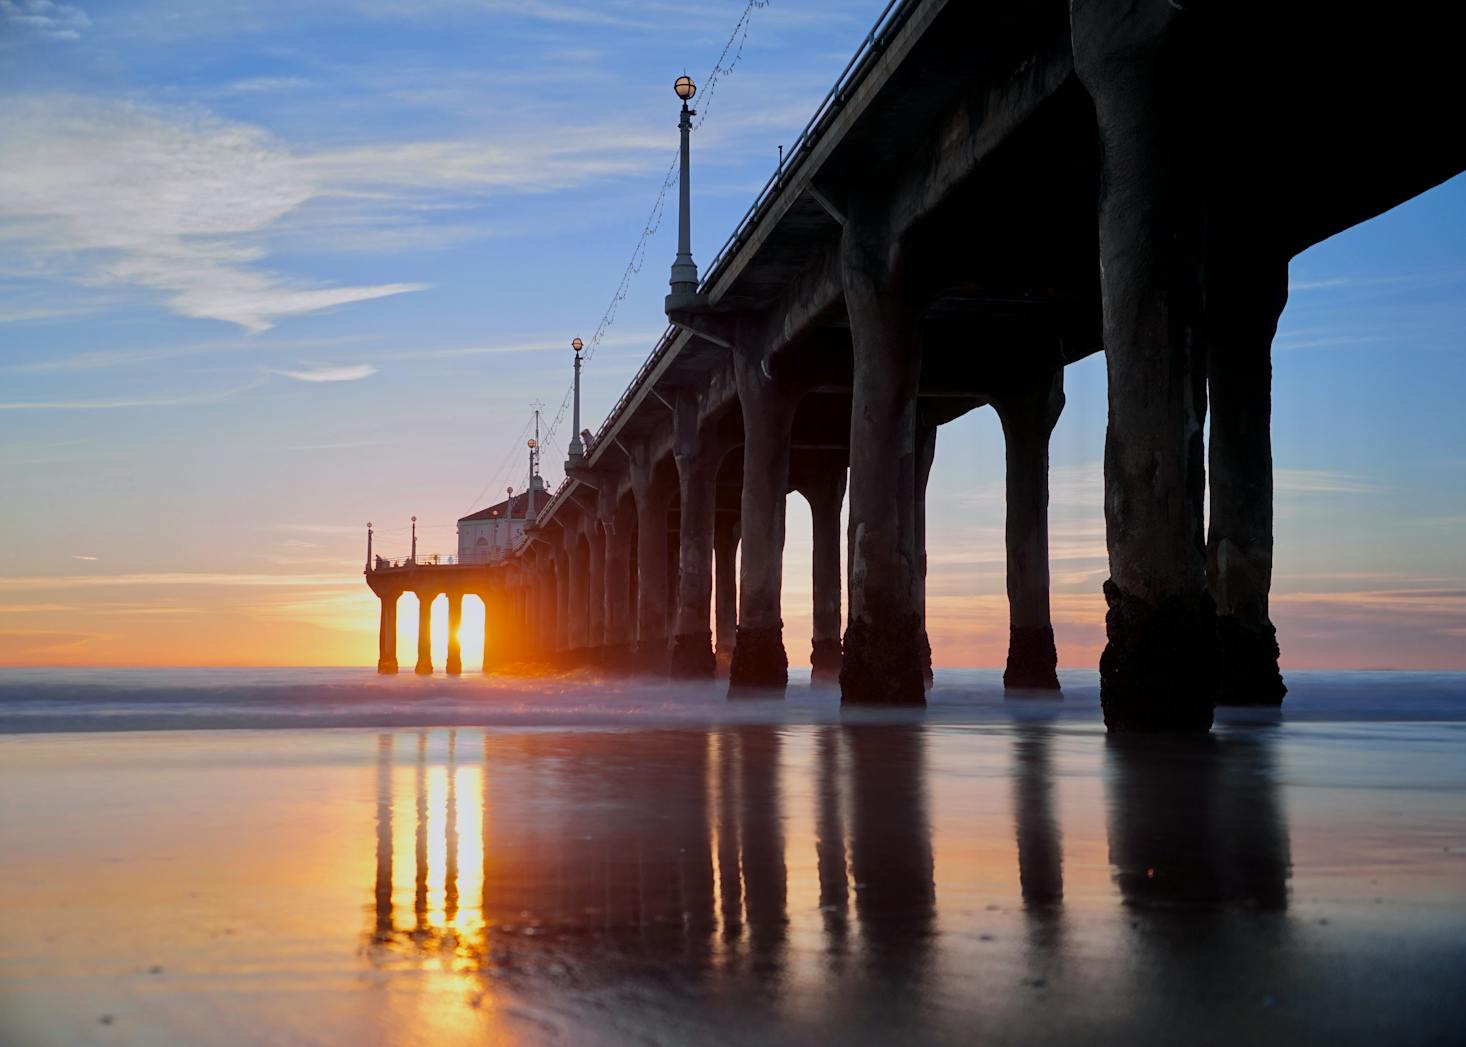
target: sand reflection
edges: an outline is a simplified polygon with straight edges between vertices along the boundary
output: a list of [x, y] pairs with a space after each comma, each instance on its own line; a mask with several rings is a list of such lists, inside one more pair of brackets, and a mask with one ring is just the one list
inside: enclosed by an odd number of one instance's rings
[[1229, 730], [1189, 748], [1172, 739], [1112, 743], [1088, 727], [1026, 718], [1000, 728], [844, 724], [631, 730], [427, 730], [32, 739], [10, 751], [9, 785], [0, 868], [11, 896], [9, 948], [0, 953], [0, 1028], [18, 1042], [89, 1042], [72, 1017], [108, 1013], [139, 1042], [221, 1042], [220, 1016], [280, 1042], [308, 1041], [322, 1022], [364, 1043], [381, 1027], [408, 1041], [536, 1040], [802, 1042], [1060, 1039], [1126, 1040], [1145, 1029], [1188, 1026], [1201, 1013], [1213, 1039], [1299, 1032], [1301, 1014], [1336, 1029], [1386, 1029], [1390, 1011], [1373, 987], [1384, 970], [1402, 1007], [1447, 1027], [1462, 934], [1459, 785], [1442, 742], [1419, 742], [1411, 778], [1392, 790], [1351, 787], [1381, 766], [1345, 732]]
[[1127, 905], [1138, 908], [1162, 906], [1217, 907], [1227, 905], [1274, 910], [1286, 909], [1291, 865], [1288, 833], [1278, 795], [1273, 751], [1267, 736], [1187, 739], [1110, 736], [1107, 740], [1110, 850], [1116, 881]]
[[[675, 962], [680, 978], [752, 977], [774, 993], [790, 974], [790, 928], [817, 913], [821, 953], [836, 972], [856, 948], [864, 976], [892, 986], [919, 986], [928, 979], [938, 931], [971, 915], [941, 909], [939, 883], [981, 882], [994, 874], [958, 840], [941, 840], [933, 819], [923, 727], [846, 725], [817, 727], [792, 756], [782, 728], [752, 725], [715, 731], [529, 732], [485, 736], [466, 766], [459, 730], [378, 736], [376, 750], [374, 909], [369, 937], [379, 953], [467, 970], [491, 970], [541, 962], [577, 965]], [[1105, 745], [1110, 866], [1120, 899], [1128, 907], [1227, 906], [1280, 910], [1288, 905], [1289, 840], [1267, 739], [1248, 738], [1179, 745], [1132, 739]], [[1017, 724], [1010, 745], [1011, 838], [1030, 950], [1061, 949], [1066, 865], [1049, 724]], [[808, 812], [794, 812], [784, 786], [790, 776], [807, 784]], [[791, 887], [791, 865], [813, 874]], [[964, 831], [949, 815], [947, 834]]]
[[[533, 977], [624, 988], [647, 978], [682, 995], [755, 993], [761, 1009], [799, 1013], [811, 1005], [801, 991], [827, 976], [879, 989], [884, 1021], [899, 1021], [931, 1002], [960, 993], [956, 959], [996, 937], [981, 927], [1002, 927], [1006, 905], [975, 906], [956, 885], [1002, 882], [992, 855], [1012, 854], [1027, 983], [1039, 985], [1063, 969], [1069, 939], [1057, 747], [1066, 744], [1048, 723], [1016, 724], [1007, 741], [1010, 820], [982, 816], [976, 823], [949, 797], [933, 806], [927, 730], [919, 726], [838, 725], [802, 731], [765, 726], [641, 732], [513, 732], [423, 731], [377, 738], [374, 908], [369, 935], [378, 963], [454, 971], [477, 1000], [488, 981]], [[1287, 907], [1291, 862], [1270, 741], [1257, 735], [1189, 745], [1137, 740], [1103, 746], [1110, 872], [1122, 906], [1142, 911], [1194, 908], [1281, 911]], [[967, 835], [1006, 832], [1011, 849], [972, 850]], [[1093, 893], [1080, 902], [1083, 920], [1094, 919]]]

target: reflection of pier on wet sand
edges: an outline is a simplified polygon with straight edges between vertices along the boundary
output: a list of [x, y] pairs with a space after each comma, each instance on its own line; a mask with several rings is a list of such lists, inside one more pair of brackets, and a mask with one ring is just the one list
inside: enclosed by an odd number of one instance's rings
[[1466, 891], [1452, 842], [1462, 837], [1460, 725], [1391, 726], [1394, 757], [1374, 744], [1379, 729], [1231, 729], [1198, 746], [1107, 743], [1096, 724], [1037, 720], [1033, 709], [1006, 725], [745, 724], [720, 728], [210, 732], [49, 735], [0, 742], [6, 935], [0, 942], [0, 1042], [89, 1044], [105, 1028], [138, 1042], [309, 1042], [325, 1028], [340, 1042], [865, 1042], [1152, 1042], [1162, 1029], [1204, 1029], [1212, 1041], [1279, 1042], [1449, 1039], [1465, 1017], [1455, 992], [1466, 964]]
[[[429, 962], [467, 975], [467, 993], [529, 977], [569, 981], [560, 988], [634, 997], [650, 984], [672, 995], [668, 1006], [696, 1008], [704, 999], [756, 997], [761, 1016], [801, 1006], [789, 993], [815, 970], [880, 989], [879, 997], [844, 1001], [837, 1024], [897, 1030], [955, 1003], [966, 962], [991, 965], [995, 933], [962, 933], [945, 910], [931, 811], [930, 735], [919, 727], [831, 725], [800, 734], [762, 725], [703, 731], [488, 733], [450, 730], [379, 736], [373, 953], [379, 966]], [[1264, 939], [1286, 936], [1289, 845], [1266, 742], [1226, 744], [1208, 741], [1204, 751], [1111, 745], [1107, 754], [1110, 886], [1125, 905], [1156, 913], [1189, 912], [1186, 932], [1218, 949], [1199, 970], [1187, 970], [1185, 952], [1151, 957], [1143, 938], [1130, 942], [1140, 959], [1131, 976], [1224, 982], [1228, 969], [1252, 966], [1256, 935], [1217, 936], [1235, 911], [1271, 912]], [[1007, 976], [1032, 991], [1068, 967], [1105, 982], [1087, 950], [1095, 934], [1091, 874], [1078, 913], [1066, 914], [1064, 846], [1052, 727], [1025, 723], [1011, 740], [1009, 844], [996, 844], [1017, 868], [968, 870], [968, 874], [1015, 877], [1019, 905], [989, 918], [992, 925], [1020, 930], [1027, 954], [1003, 958]], [[792, 915], [813, 900], [819, 916], [817, 929]]]

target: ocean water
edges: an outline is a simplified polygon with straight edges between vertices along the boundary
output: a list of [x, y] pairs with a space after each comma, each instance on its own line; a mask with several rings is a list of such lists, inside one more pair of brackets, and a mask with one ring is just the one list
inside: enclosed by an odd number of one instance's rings
[[[379, 676], [371, 670], [354, 668], [46, 669], [0, 669], [0, 733], [174, 729], [408, 726], [624, 726], [640, 724], [714, 725], [736, 723], [801, 724], [840, 722], [1005, 723], [1034, 716], [1076, 724], [1100, 722], [1097, 674], [1090, 670], [1061, 671], [1062, 697], [1057, 700], [1041, 694], [1026, 701], [1004, 693], [998, 670], [941, 670], [925, 711], [842, 710], [834, 686], [810, 684], [807, 671], [791, 670], [791, 683], [785, 699], [727, 701], [726, 684], [605, 677], [584, 673], [516, 679], [470, 673], [460, 677]], [[1466, 718], [1466, 673], [1298, 671], [1288, 673], [1289, 694], [1282, 713], [1251, 709], [1218, 710], [1222, 723], [1385, 722], [1458, 721]]]
[[926, 711], [841, 713], [836, 692], [795, 681], [786, 701], [726, 701], [721, 687], [569, 676], [528, 680], [385, 678], [354, 670], [7, 671], [0, 685], [0, 1044], [919, 1043], [1457, 1043], [1466, 1019], [1466, 676], [1294, 673], [1283, 712], [1223, 711], [1208, 738], [1112, 738], [1102, 730], [1093, 673], [1067, 673], [1062, 699], [1005, 697], [996, 673], [943, 673]]

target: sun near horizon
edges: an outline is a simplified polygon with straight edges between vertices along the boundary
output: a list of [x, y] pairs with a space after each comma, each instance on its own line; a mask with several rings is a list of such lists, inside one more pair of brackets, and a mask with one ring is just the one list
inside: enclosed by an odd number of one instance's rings
[[[674, 221], [651, 222], [676, 145], [666, 55], [715, 56], [727, 38], [726, 11], [692, 6], [675, 26], [626, 17], [547, 19], [534, 9], [479, 17], [448, 5], [431, 17], [382, 10], [338, 33], [331, 10], [248, 22], [220, 37], [201, 11], [165, 19], [24, 2], [0, 10], [0, 87], [0, 389], [0, 666], [372, 665], [377, 607], [361, 578], [367, 520], [377, 521], [379, 550], [405, 555], [409, 517], [418, 516], [423, 549], [452, 552], [455, 521], [525, 481], [521, 439], [535, 403], [556, 407], [570, 381], [569, 339], [613, 315], [584, 371], [585, 423], [603, 419], [662, 331], [663, 269], [674, 253]], [[1466, 181], [1459, 177], [1297, 256], [1274, 349], [1276, 569], [1271, 600], [1285, 667], [1466, 670], [1466, 422], [1460, 298], [1466, 279]], [[709, 259], [864, 36], [881, 4], [838, 0], [810, 19], [780, 3], [760, 10], [736, 73], [699, 101], [693, 253]], [[1005, 649], [1002, 434], [990, 409], [942, 426], [928, 495], [929, 629], [937, 666], [1001, 666]], [[1097, 355], [1067, 368], [1067, 406], [1053, 436], [1050, 513], [1054, 620], [1061, 668], [1094, 669], [1103, 640], [1105, 373]], [[808, 508], [789, 496], [783, 611], [790, 664], [808, 662], [810, 542]], [[469, 599], [462, 640], [471, 665], [483, 636]], [[542, 459], [552, 489], [566, 448], [563, 430]], [[414, 644], [417, 618], [403, 601], [398, 646]], [[626, 268], [646, 230], [645, 272]]]

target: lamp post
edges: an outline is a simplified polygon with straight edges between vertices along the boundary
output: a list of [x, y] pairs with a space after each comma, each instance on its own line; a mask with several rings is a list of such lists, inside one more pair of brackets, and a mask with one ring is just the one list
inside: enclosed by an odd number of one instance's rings
[[696, 296], [699, 281], [697, 267], [692, 257], [690, 239], [690, 132], [692, 128], [691, 118], [697, 112], [689, 108], [688, 101], [694, 97], [697, 89], [691, 78], [684, 74], [674, 82], [674, 92], [682, 101], [679, 124], [680, 136], [679, 222], [678, 231], [678, 252], [671, 268], [670, 286], [672, 292], [668, 297], [668, 310]]
[[371, 522], [368, 522], [366, 569], [369, 573], [372, 568], [373, 536], [373, 526]]
[[578, 464], [584, 456], [584, 449], [580, 435], [580, 388], [582, 359], [580, 354], [583, 347], [583, 341], [578, 336], [570, 342], [574, 353], [573, 418], [572, 436], [568, 444], [567, 453], [571, 464]]
[[535, 488], [534, 478], [538, 475], [537, 470], [537, 455], [538, 439], [532, 438], [527, 441], [529, 457], [529, 489], [532, 494]]
[[416, 534], [416, 515], [411, 516], [411, 551], [410, 562], [416, 564], [417, 543]]

